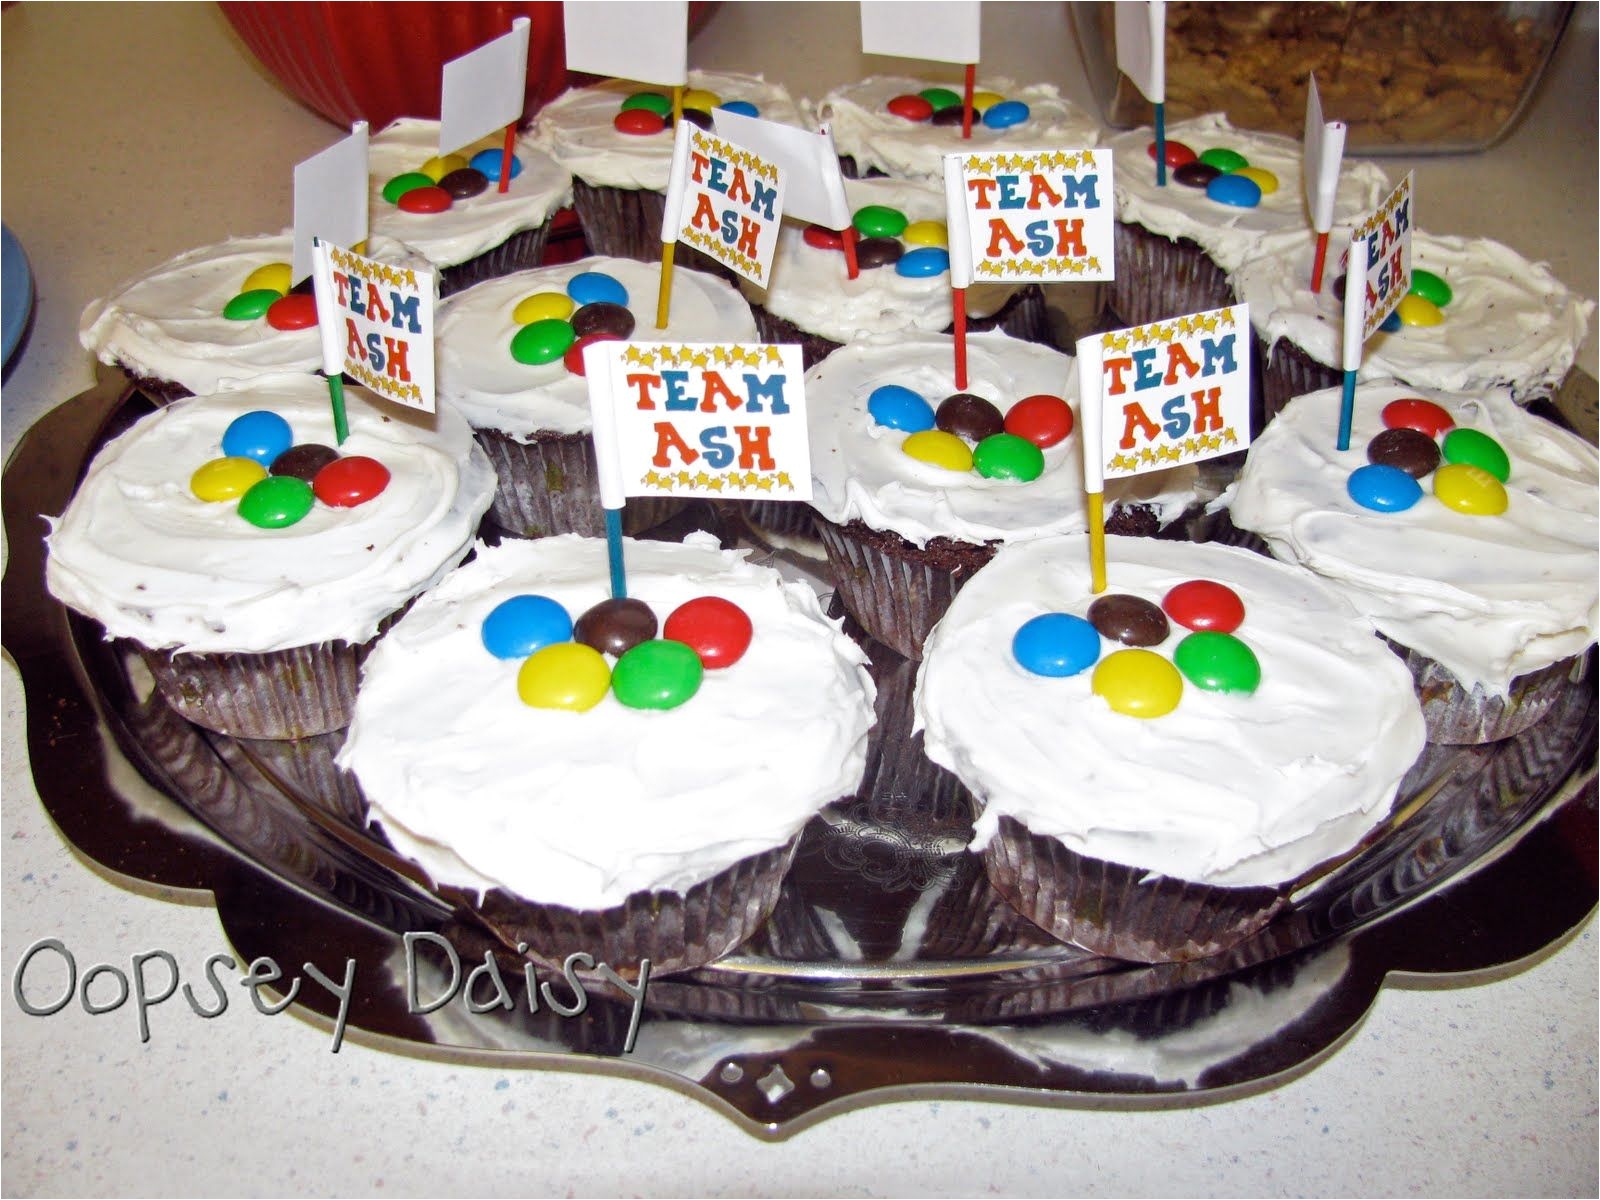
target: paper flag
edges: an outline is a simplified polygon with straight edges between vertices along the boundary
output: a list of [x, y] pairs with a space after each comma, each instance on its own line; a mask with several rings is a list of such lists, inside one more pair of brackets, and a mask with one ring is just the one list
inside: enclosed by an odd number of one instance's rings
[[584, 351], [603, 507], [620, 509], [624, 497], [670, 495], [716, 498], [811, 499], [811, 478], [801, 348], [793, 345], [644, 343], [592, 342]]
[[565, 0], [563, 6], [567, 70], [669, 86], [683, 86], [687, 80], [688, 0]]
[[860, 0], [862, 49], [864, 53], [964, 64], [978, 63], [980, 58], [981, 4], [976, 0], [922, 0], [914, 4], [902, 0]]
[[849, 226], [852, 216], [831, 132], [825, 124], [814, 133], [784, 124], [717, 108], [711, 113], [717, 135], [778, 166], [784, 182], [783, 210], [795, 219], [839, 230]]
[[[1346, 311], [1353, 307], [1361, 312], [1360, 333], [1352, 363], [1348, 316], [1345, 344], [1345, 366], [1348, 370], [1360, 365], [1360, 348], [1396, 308], [1409, 289], [1411, 281], [1411, 248], [1414, 219], [1412, 200], [1412, 173], [1408, 173], [1375, 212], [1354, 228], [1346, 274]], [[1358, 295], [1361, 300], [1352, 306], [1351, 298]]]
[[1086, 491], [1103, 491], [1103, 481], [1193, 463], [1247, 448], [1250, 440], [1250, 326], [1247, 306], [1241, 304], [1085, 337], [1077, 341], [1080, 393], [1079, 420], [1082, 433]]
[[1347, 130], [1343, 121], [1325, 122], [1314, 74], [1309, 81], [1304, 142], [1303, 176], [1305, 193], [1308, 200], [1312, 229], [1319, 234], [1327, 233], [1332, 228], [1340, 168]]
[[777, 165], [745, 148], [703, 131], [686, 121], [677, 125], [673, 163], [669, 179], [661, 237], [664, 243], [679, 241], [697, 248], [763, 288], [769, 281], [784, 204], [784, 179]]
[[294, 167], [293, 180], [294, 231], [291, 270], [292, 282], [298, 283], [312, 273], [312, 247], [316, 239], [341, 245], [354, 245], [365, 241], [368, 235], [368, 124], [363, 121], [353, 123], [350, 135]]
[[1146, 99], [1155, 104], [1164, 104], [1165, 78], [1165, 0], [1117, 0], [1115, 7], [1115, 32], [1118, 68], [1137, 86]]
[[394, 267], [321, 241], [314, 248], [314, 284], [326, 374], [332, 377], [344, 372], [382, 398], [431, 413], [435, 411], [434, 372], [434, 314], [435, 278], [432, 271]]
[[[1103, 281], [1114, 277], [1115, 214], [1111, 151], [1106, 149], [1020, 151], [994, 154], [945, 154], [947, 217], [951, 255], [952, 286], [993, 282]], [[961, 180], [959, 193], [948, 186], [954, 176]]]
[[508, 33], [443, 65], [439, 141], [440, 155], [451, 153], [489, 134], [521, 120], [525, 97], [530, 25], [528, 17], [516, 17]]

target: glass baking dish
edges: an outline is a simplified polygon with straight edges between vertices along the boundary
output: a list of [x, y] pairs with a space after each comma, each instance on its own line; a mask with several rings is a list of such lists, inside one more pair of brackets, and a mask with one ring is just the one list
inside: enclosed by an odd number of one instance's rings
[[[1325, 116], [1348, 124], [1346, 152], [1364, 155], [1473, 152], [1487, 149], [1508, 132], [1535, 89], [1572, 14], [1572, 3], [1199, 3], [1176, 0], [1167, 4], [1166, 114], [1169, 121], [1221, 111], [1238, 128], [1300, 137], [1303, 132], [1308, 76], [1315, 73]], [[1069, 3], [1088, 77], [1108, 124], [1121, 129], [1152, 123], [1153, 107], [1117, 68], [1112, 2]]]

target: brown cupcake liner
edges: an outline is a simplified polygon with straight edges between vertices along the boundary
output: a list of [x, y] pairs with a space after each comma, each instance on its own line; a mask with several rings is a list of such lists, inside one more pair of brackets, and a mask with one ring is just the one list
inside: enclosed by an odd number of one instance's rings
[[[573, 206], [592, 254], [655, 263], [661, 262], [663, 244], [660, 238], [665, 212], [665, 193], [650, 190], [594, 186], [575, 176]], [[704, 271], [730, 281], [738, 277], [733, 271], [705, 253], [680, 243], [674, 249], [674, 266]]]
[[1207, 957], [1228, 950], [1262, 928], [1287, 903], [1287, 892], [1273, 887], [1220, 887], [1186, 881], [1075, 853], [1057, 839], [1034, 834], [1014, 818], [1001, 816], [998, 831], [982, 853], [989, 882], [1018, 912], [1055, 937], [1101, 955], [1137, 962], [1181, 962]]
[[[588, 434], [537, 433], [531, 442], [521, 443], [496, 430], [478, 429], [474, 435], [494, 467], [499, 482], [488, 517], [503, 531], [516, 537], [537, 538], [572, 532], [592, 537], [605, 537], [605, 519], [598, 492], [598, 467], [592, 439]], [[628, 498], [623, 509], [623, 532], [633, 536], [659, 525], [684, 509], [688, 501], [677, 496]]]
[[1148, 324], [1180, 315], [1226, 307], [1236, 302], [1225, 272], [1191, 238], [1170, 239], [1130, 223], [1118, 222], [1115, 235], [1115, 278], [1105, 284], [1104, 304], [1129, 326]]
[[794, 500], [752, 500], [732, 502], [742, 507], [744, 519], [758, 531], [790, 538], [814, 539], [816, 535], [816, 514], [807, 502]]
[[440, 887], [441, 895], [474, 910], [509, 947], [525, 945], [527, 958], [558, 970], [570, 954], [583, 952], [630, 980], [637, 980], [642, 959], [650, 960], [650, 977], [698, 969], [724, 957], [752, 937], [772, 913], [799, 843], [798, 834], [782, 845], [745, 858], [684, 891], [637, 891], [620, 904], [603, 910], [577, 910], [554, 904], [536, 903], [494, 887], [480, 901], [456, 888]]
[[129, 377], [136, 389], [153, 403], [164, 406], [194, 395], [192, 391], [183, 385], [174, 381], [164, 380], [153, 377], [129, 373]]
[[340, 729], [326, 734], [296, 739], [274, 740], [235, 739], [235, 743], [254, 765], [303, 803], [320, 808], [358, 830], [365, 828], [368, 808], [365, 797], [354, 775], [335, 764], [335, 757], [345, 741], [346, 730]]
[[[997, 312], [987, 317], [968, 319], [968, 332], [977, 333], [999, 328], [1009, 336], [1058, 349], [1045, 294], [1041, 286], [1030, 283], [1017, 290]], [[804, 368], [808, 371], [845, 344], [804, 330], [791, 321], [771, 313], [764, 306], [752, 305], [751, 311], [763, 342], [801, 345]], [[953, 333], [952, 325], [943, 331], [947, 335]]]
[[438, 269], [440, 298], [444, 298], [480, 282], [542, 265], [551, 222], [547, 220], [538, 227], [517, 232], [500, 244], [465, 262]]
[[1253, 336], [1254, 357], [1259, 366], [1257, 393], [1263, 426], [1298, 396], [1342, 385], [1343, 371], [1319, 362], [1294, 343], [1281, 339], [1271, 346], [1256, 332]]
[[172, 709], [187, 720], [218, 733], [248, 739], [306, 739], [346, 727], [352, 719], [361, 665], [377, 638], [358, 644], [335, 641], [258, 654], [240, 653], [193, 653], [149, 649], [127, 638], [121, 644], [139, 654], [151, 672], [160, 695]]
[[1481, 685], [1465, 688], [1446, 667], [1433, 659], [1388, 638], [1384, 638], [1410, 669], [1423, 713], [1428, 741], [1446, 745], [1478, 745], [1514, 737], [1544, 717], [1563, 695], [1569, 684], [1581, 682], [1588, 671], [1588, 655], [1573, 656], [1514, 678], [1506, 697], [1489, 694]]

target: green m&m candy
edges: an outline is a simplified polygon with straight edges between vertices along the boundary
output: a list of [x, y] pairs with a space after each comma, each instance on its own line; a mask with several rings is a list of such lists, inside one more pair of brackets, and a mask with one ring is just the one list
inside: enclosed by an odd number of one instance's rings
[[512, 337], [511, 352], [516, 361], [528, 365], [540, 365], [560, 360], [576, 339], [575, 331], [568, 321], [557, 319], [541, 319], [524, 326]]
[[903, 212], [885, 205], [867, 205], [857, 210], [852, 219], [853, 227], [864, 237], [898, 237], [907, 227], [909, 221]]
[[972, 454], [973, 466], [979, 474], [987, 478], [1029, 482], [1038, 478], [1044, 470], [1044, 458], [1042, 450], [1034, 443], [1017, 435], [1002, 432], [985, 438], [978, 443]]
[[382, 190], [383, 199], [391, 204], [398, 204], [400, 198], [408, 192], [419, 187], [432, 187], [436, 182], [426, 174], [420, 171], [412, 171], [395, 176], [386, 182]]
[[620, 107], [622, 111], [637, 109], [643, 109], [664, 117], [671, 113], [672, 107], [670, 99], [664, 94], [651, 91], [645, 91], [632, 94], [623, 101]]
[[223, 314], [226, 319], [240, 321], [251, 320], [264, 316], [273, 303], [282, 298], [282, 294], [269, 288], [258, 288], [242, 292], [230, 299], [224, 308]]
[[1173, 661], [1185, 678], [1199, 688], [1211, 691], [1253, 693], [1260, 685], [1261, 671], [1258, 659], [1245, 643], [1231, 634], [1212, 631], [1200, 631], [1186, 635], [1173, 651]]
[[1199, 161], [1211, 166], [1224, 173], [1234, 171], [1249, 165], [1245, 156], [1231, 148], [1215, 147], [1206, 150], [1200, 154]]
[[683, 643], [664, 639], [653, 639], [642, 643], [625, 652], [616, 662], [611, 679], [612, 691], [618, 701], [629, 708], [664, 710], [675, 708], [689, 699], [697, 692], [703, 678], [704, 667], [700, 657], [693, 648]]
[[962, 101], [961, 95], [947, 88], [933, 87], [922, 91], [918, 94], [931, 105], [935, 113], [943, 109], [960, 105]]
[[289, 475], [278, 475], [265, 478], [253, 485], [240, 499], [238, 511], [240, 516], [258, 528], [277, 529], [292, 525], [303, 519], [312, 509], [315, 499], [312, 487], [305, 481]]
[[1510, 461], [1506, 452], [1495, 439], [1477, 429], [1458, 427], [1451, 430], [1445, 435], [1441, 449], [1443, 458], [1447, 463], [1462, 464], [1478, 467], [1503, 483], [1509, 479]]
[[1440, 308], [1447, 306], [1453, 298], [1452, 290], [1446, 281], [1436, 273], [1414, 268], [1412, 274], [1410, 292], [1424, 298]]

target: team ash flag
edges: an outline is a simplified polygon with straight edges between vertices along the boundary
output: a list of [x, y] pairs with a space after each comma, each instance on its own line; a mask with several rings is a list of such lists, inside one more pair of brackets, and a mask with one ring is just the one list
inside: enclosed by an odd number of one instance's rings
[[1237, 305], [1081, 338], [1077, 343], [1080, 386], [1080, 422], [1083, 430], [1086, 490], [1099, 493], [1103, 481], [1193, 463], [1243, 449], [1249, 445], [1250, 329], [1247, 305]]
[[[1351, 287], [1346, 287], [1345, 369], [1355, 369], [1360, 363], [1361, 345], [1373, 335], [1399, 304], [1411, 285], [1412, 201], [1412, 175], [1410, 171], [1376, 211], [1354, 229], [1347, 264], [1347, 280], [1363, 280], [1360, 305], [1350, 304]], [[1359, 329], [1358, 339], [1351, 344], [1352, 327]], [[1351, 310], [1359, 314], [1359, 319], [1352, 319]]]
[[761, 287], [768, 285], [784, 203], [784, 180], [777, 164], [739, 145], [701, 130], [685, 120], [677, 125], [673, 164], [665, 204], [661, 238], [664, 243], [679, 241], [700, 250]]
[[716, 135], [778, 166], [783, 182], [783, 211], [795, 219], [837, 230], [848, 228], [852, 216], [831, 132], [825, 124], [815, 132], [718, 108], [711, 113]]
[[687, 82], [688, 0], [566, 0], [563, 6], [567, 70], [675, 87]]
[[291, 266], [291, 281], [298, 283], [312, 273], [312, 245], [319, 240], [339, 245], [355, 245], [364, 241], [368, 233], [368, 124], [363, 121], [352, 124], [352, 134], [295, 166], [293, 177], [294, 232]]
[[434, 273], [394, 267], [320, 241], [313, 247], [314, 279], [326, 374], [333, 378], [342, 372], [385, 399], [430, 413], [435, 411], [434, 372]]
[[960, 64], [977, 63], [980, 59], [981, 4], [976, 0], [926, 0], [914, 4], [899, 0], [862, 0], [860, 7], [862, 49], [864, 53], [921, 59]]
[[592, 343], [584, 350], [603, 507], [619, 509], [625, 497], [671, 495], [712, 498], [810, 500], [811, 478], [801, 350], [797, 345], [634, 343], [616, 341]]
[[[1115, 209], [1112, 186], [1112, 152], [1104, 148], [945, 155], [945, 169], [953, 285], [966, 287], [966, 282], [1003, 282], [1100, 281], [1114, 278]], [[958, 176], [960, 193], [948, 185]]]

